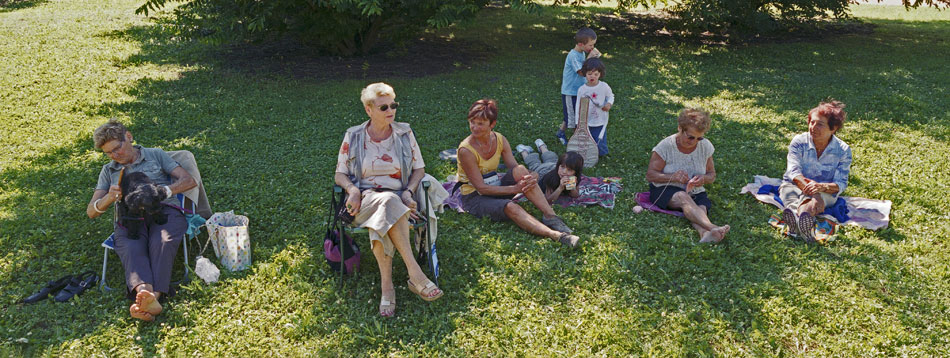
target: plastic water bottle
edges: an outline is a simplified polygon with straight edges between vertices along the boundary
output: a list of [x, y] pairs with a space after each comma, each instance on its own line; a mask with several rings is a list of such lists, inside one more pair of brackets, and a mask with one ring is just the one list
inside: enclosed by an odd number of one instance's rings
[[197, 260], [196, 267], [195, 271], [198, 276], [208, 284], [212, 283], [217, 282], [220, 274], [220, 270], [208, 259], [200, 255]]

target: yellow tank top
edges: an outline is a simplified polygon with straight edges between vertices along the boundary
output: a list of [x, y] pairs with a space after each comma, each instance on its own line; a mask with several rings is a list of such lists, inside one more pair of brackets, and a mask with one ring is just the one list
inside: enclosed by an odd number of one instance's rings
[[[495, 134], [497, 141], [496, 150], [492, 157], [486, 159], [481, 157], [477, 150], [473, 147], [469, 141], [470, 137], [468, 137], [460, 143], [458, 149], [466, 148], [475, 155], [480, 173], [483, 175], [497, 170], [499, 164], [501, 159], [502, 147], [505, 138], [502, 134], [495, 132], [491, 132]], [[457, 164], [457, 173], [458, 181], [464, 183], [460, 188], [461, 194], [466, 195], [476, 191], [472, 185], [468, 184], [469, 180], [464, 171], [459, 161]]]

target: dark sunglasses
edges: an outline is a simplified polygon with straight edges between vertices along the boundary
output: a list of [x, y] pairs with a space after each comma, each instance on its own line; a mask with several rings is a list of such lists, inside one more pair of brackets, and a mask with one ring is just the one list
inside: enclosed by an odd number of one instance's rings
[[380, 111], [386, 111], [391, 108], [391, 109], [395, 110], [398, 108], [399, 104], [398, 102], [394, 102], [390, 104], [385, 104], [378, 107]]
[[701, 141], [705, 139], [704, 137], [698, 137], [692, 136], [688, 134], [684, 131], [682, 131], [683, 133], [686, 137], [688, 139], [691, 141]]

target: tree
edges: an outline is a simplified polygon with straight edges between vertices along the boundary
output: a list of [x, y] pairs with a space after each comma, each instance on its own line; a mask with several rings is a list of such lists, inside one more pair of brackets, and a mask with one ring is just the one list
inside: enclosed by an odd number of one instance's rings
[[[367, 0], [185, 0], [174, 12], [183, 29], [193, 35], [213, 34], [216, 39], [261, 39], [274, 34], [292, 34], [331, 53], [345, 56], [368, 53], [381, 41], [403, 41], [425, 28], [444, 27], [471, 16], [488, 4], [488, 0], [425, 0], [403, 1]], [[169, 0], [147, 0], [135, 13], [147, 15], [166, 6]], [[529, 0], [506, 0], [506, 4], [529, 12], [539, 6]]]
[[[751, 32], [766, 31], [781, 26], [782, 22], [802, 22], [830, 16], [834, 18], [844, 18], [849, 15], [848, 6], [853, 3], [859, 3], [859, 0], [617, 0], [618, 10], [626, 10], [636, 6], [655, 7], [658, 2], [669, 5], [668, 9], [678, 17], [673, 24], [689, 29], [702, 30]], [[940, 8], [950, 6], [950, 0], [901, 0], [907, 9], [925, 6]], [[563, 5], [580, 6], [586, 4], [600, 4], [602, 0], [555, 0], [555, 5]]]

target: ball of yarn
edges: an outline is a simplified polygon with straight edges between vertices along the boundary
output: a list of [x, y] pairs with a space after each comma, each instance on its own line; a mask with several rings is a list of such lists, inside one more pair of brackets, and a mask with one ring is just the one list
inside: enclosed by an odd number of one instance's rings
[[641, 213], [643, 211], [643, 207], [642, 207], [638, 205], [634, 207], [633, 208], [633, 212], [636, 213]]

